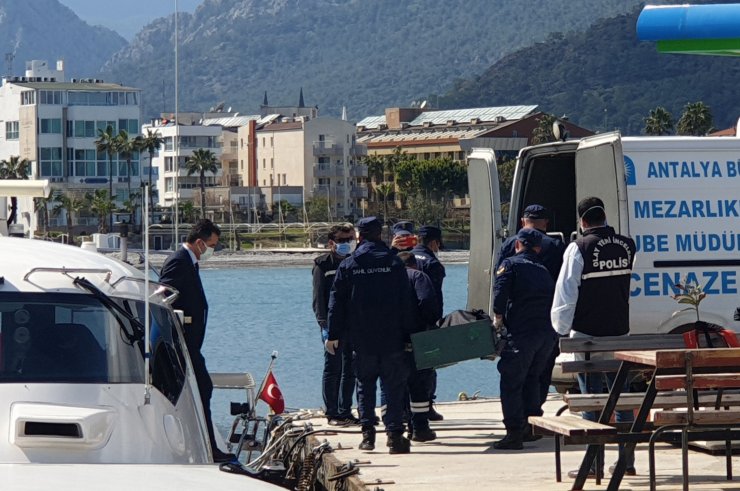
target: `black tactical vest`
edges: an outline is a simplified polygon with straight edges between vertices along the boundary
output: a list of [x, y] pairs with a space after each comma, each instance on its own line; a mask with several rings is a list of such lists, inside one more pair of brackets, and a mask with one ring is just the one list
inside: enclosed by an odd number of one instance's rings
[[572, 329], [591, 336], [610, 336], [623, 335], [629, 333], [629, 299], [631, 274], [636, 250], [635, 243], [631, 238], [616, 234], [613, 228], [605, 226], [586, 230], [583, 237], [576, 240], [576, 244], [583, 258], [584, 263], [579, 294]]

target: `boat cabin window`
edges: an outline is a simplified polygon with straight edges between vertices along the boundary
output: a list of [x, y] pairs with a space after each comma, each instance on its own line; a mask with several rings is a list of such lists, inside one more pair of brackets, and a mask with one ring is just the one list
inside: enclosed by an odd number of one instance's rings
[[[97, 383], [144, 383], [143, 333], [125, 319], [117, 317], [94, 297], [85, 294], [41, 293], [0, 293], [0, 383], [34, 382]], [[174, 403], [178, 398], [185, 380], [185, 360], [179, 336], [168, 310], [152, 305], [151, 332], [153, 358], [151, 366], [153, 385]], [[135, 309], [143, 321], [143, 302], [136, 302]], [[121, 304], [130, 311], [132, 307]]]
[[[570, 154], [550, 155], [537, 156], [527, 162], [523, 179], [518, 208], [521, 214], [526, 206], [536, 203], [546, 207], [551, 214], [548, 232], [561, 232], [566, 242], [577, 226], [576, 220], [575, 159], [575, 153]], [[517, 218], [516, 229], [512, 234], [522, 227], [520, 222]]]

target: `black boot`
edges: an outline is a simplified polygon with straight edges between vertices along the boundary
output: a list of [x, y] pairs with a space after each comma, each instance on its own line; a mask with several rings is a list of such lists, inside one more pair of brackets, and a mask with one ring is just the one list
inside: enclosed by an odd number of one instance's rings
[[374, 427], [363, 427], [362, 431], [363, 439], [359, 446], [359, 449], [369, 451], [374, 450], [376, 437], [376, 432]]
[[409, 438], [413, 441], [418, 442], [426, 442], [430, 441], [435, 440], [437, 436], [435, 432], [428, 427], [425, 428], [414, 428], [413, 435]]
[[403, 454], [410, 453], [410, 441], [404, 437], [402, 432], [393, 432], [388, 434], [388, 440], [389, 454]]
[[502, 439], [494, 443], [493, 446], [494, 449], [503, 450], [519, 450], [523, 449], [522, 436], [520, 431], [514, 432], [510, 432], [508, 430], [506, 436]]
[[428, 416], [428, 420], [437, 422], [438, 421], [442, 421], [444, 420], [444, 416], [436, 411], [432, 402], [430, 402]]
[[531, 442], [539, 440], [543, 438], [543, 436], [534, 434], [533, 429], [531, 424], [526, 424], [522, 431], [522, 442]]

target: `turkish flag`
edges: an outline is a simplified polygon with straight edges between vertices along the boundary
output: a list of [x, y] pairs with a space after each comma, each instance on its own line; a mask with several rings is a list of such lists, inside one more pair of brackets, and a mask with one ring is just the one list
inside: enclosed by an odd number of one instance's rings
[[263, 385], [262, 391], [259, 395], [259, 399], [265, 401], [276, 414], [280, 414], [284, 412], [285, 408], [285, 404], [282, 393], [271, 370], [267, 376]]

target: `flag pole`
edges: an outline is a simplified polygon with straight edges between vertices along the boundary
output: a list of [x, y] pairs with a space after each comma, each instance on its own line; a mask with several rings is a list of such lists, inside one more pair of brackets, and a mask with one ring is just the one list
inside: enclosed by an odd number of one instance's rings
[[278, 355], [278, 351], [273, 351], [271, 355], [271, 359], [262, 381], [259, 389], [257, 393], [258, 399], [261, 395], [268, 377], [271, 372], [274, 363]]

